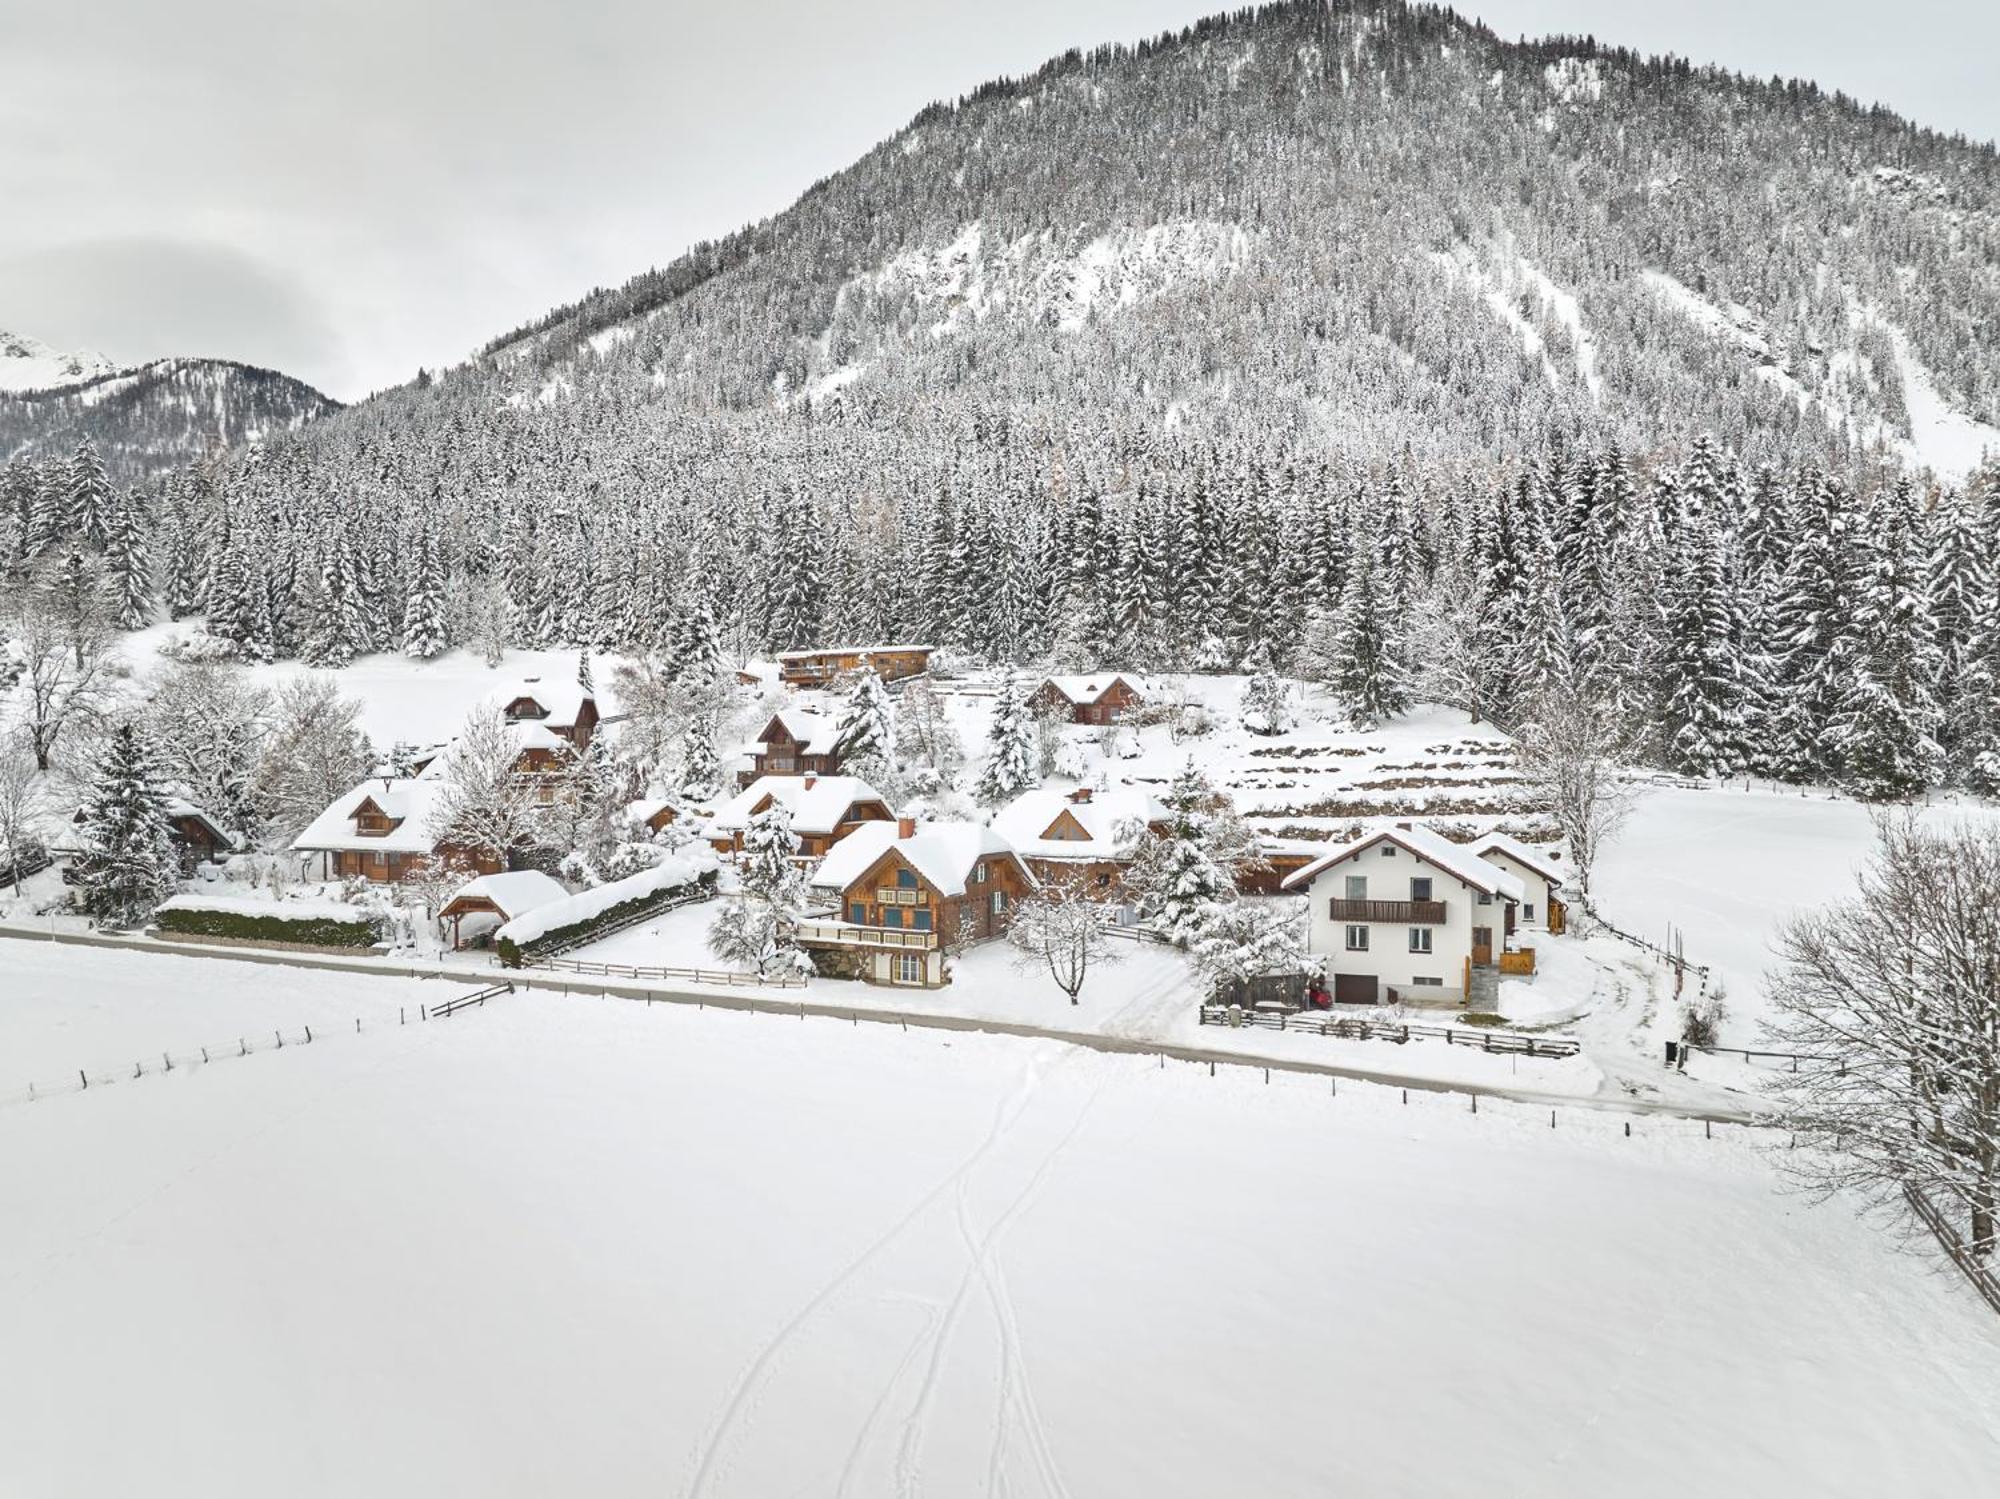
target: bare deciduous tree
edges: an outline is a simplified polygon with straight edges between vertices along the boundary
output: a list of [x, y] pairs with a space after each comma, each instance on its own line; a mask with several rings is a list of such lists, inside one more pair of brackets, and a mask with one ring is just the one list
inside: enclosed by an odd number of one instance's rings
[[12, 887], [18, 896], [21, 888], [21, 865], [37, 843], [35, 831], [44, 807], [48, 779], [37, 770], [24, 734], [12, 733], [0, 737], [0, 862], [12, 872]]
[[273, 830], [288, 839], [368, 774], [374, 756], [358, 726], [359, 704], [340, 696], [336, 679], [327, 675], [305, 674], [288, 681], [279, 691], [270, 708], [270, 726], [257, 767], [253, 791], [257, 807]]
[[1074, 1005], [1079, 1003], [1080, 992], [1092, 967], [1117, 961], [1123, 955], [1113, 947], [1109, 934], [1112, 912], [1069, 885], [1051, 885], [1017, 907], [1008, 930], [1008, 940], [1019, 950], [1016, 962], [1025, 969], [1045, 969]]
[[1518, 764], [1523, 781], [1546, 802], [1572, 853], [1580, 893], [1587, 895], [1598, 856], [1629, 816], [1633, 802], [1633, 788], [1617, 774], [1622, 745], [1611, 713], [1577, 693], [1545, 693], [1535, 701], [1515, 734]]
[[542, 818], [532, 779], [515, 771], [522, 750], [518, 737], [498, 706], [476, 708], [445, 754], [443, 770], [444, 787], [433, 810], [428, 833], [436, 840], [506, 861], [537, 840], [535, 836]]
[[17, 718], [26, 734], [37, 770], [49, 771], [65, 734], [100, 726], [115, 700], [115, 655], [109, 636], [94, 629], [72, 630], [57, 611], [40, 608], [32, 598], [22, 598], [12, 620], [21, 670], [14, 695]]
[[1777, 940], [1781, 963], [1771, 977], [1780, 1043], [1807, 1055], [1832, 1059], [1780, 1078], [1786, 1122], [1811, 1149], [1787, 1154], [1793, 1170], [1823, 1192], [1849, 1188], [1892, 1201], [1911, 1188], [1966, 1227], [1974, 1254], [1993, 1254], [2000, 1201], [2000, 827], [1928, 830], [1905, 814], [1878, 822], [1878, 847], [1852, 899], [1790, 921]]

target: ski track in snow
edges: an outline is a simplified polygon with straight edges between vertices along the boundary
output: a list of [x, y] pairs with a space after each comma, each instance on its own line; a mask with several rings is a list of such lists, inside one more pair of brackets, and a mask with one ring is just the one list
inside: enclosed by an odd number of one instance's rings
[[686, 1499], [699, 1499], [728, 1474], [727, 1449], [751, 1430], [790, 1345], [874, 1264], [948, 1197], [953, 1201], [953, 1226], [966, 1256], [964, 1268], [949, 1300], [940, 1305], [904, 1296], [884, 1304], [916, 1304], [925, 1308], [924, 1324], [902, 1353], [856, 1431], [834, 1490], [840, 1496], [885, 1492], [862, 1479], [884, 1418], [916, 1368], [923, 1374], [902, 1421], [890, 1472], [897, 1495], [912, 1499], [923, 1492], [923, 1455], [936, 1393], [952, 1366], [953, 1337], [976, 1292], [991, 1308], [1000, 1346], [1000, 1385], [987, 1472], [987, 1493], [1003, 1493], [1009, 1438], [1020, 1440], [1044, 1492], [1054, 1499], [1068, 1499], [1022, 1357], [1018, 1323], [997, 1255], [1000, 1238], [1033, 1202], [1053, 1168], [1085, 1123], [1099, 1092], [1094, 1089], [1062, 1135], [1036, 1165], [1027, 1182], [982, 1231], [977, 1225], [970, 1200], [974, 1179], [984, 1166], [995, 1164], [1046, 1078], [1082, 1054], [1067, 1051], [1052, 1064], [1031, 1060], [1019, 1087], [997, 1107], [991, 1128], [967, 1157], [889, 1228], [860, 1251], [772, 1334], [745, 1368], [700, 1449]]

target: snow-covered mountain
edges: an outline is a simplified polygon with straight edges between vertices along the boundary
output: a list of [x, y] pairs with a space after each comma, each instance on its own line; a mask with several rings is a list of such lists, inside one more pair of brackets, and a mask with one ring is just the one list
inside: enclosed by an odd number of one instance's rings
[[113, 479], [132, 481], [200, 459], [218, 445], [229, 446], [291, 431], [340, 409], [339, 403], [297, 380], [276, 372], [214, 359], [165, 359], [122, 369], [96, 355], [58, 355], [36, 340], [0, 335], [0, 461], [65, 455], [84, 436], [94, 441]]
[[0, 392], [28, 391], [73, 384], [113, 372], [116, 365], [104, 356], [86, 351], [64, 353], [32, 337], [0, 329]]

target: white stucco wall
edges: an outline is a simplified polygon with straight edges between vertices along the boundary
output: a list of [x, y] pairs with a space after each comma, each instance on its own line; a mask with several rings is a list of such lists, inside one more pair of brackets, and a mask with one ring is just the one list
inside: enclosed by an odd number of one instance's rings
[[[1398, 845], [1386, 841], [1354, 852], [1319, 872], [1308, 889], [1311, 951], [1325, 957], [1329, 982], [1338, 973], [1372, 975], [1379, 979], [1383, 1001], [1389, 988], [1407, 989], [1423, 997], [1462, 998], [1466, 964], [1471, 955], [1473, 927], [1490, 926], [1496, 951], [1504, 944], [1506, 904], [1498, 896], [1481, 905], [1479, 891]], [[1346, 878], [1353, 874], [1368, 878], [1368, 900], [1408, 901], [1413, 876], [1432, 879], [1432, 898], [1445, 904], [1445, 923], [1429, 927], [1433, 950], [1426, 955], [1409, 952], [1410, 922], [1358, 923], [1369, 927], [1369, 950], [1351, 953], [1345, 946], [1345, 928], [1352, 923], [1330, 916], [1330, 901], [1346, 898]], [[1414, 984], [1418, 977], [1436, 977], [1442, 982], [1436, 986]]]
[[1521, 881], [1525, 894], [1517, 919], [1517, 926], [1545, 930], [1551, 890], [1548, 881], [1532, 868], [1500, 849], [1483, 850], [1480, 856]]

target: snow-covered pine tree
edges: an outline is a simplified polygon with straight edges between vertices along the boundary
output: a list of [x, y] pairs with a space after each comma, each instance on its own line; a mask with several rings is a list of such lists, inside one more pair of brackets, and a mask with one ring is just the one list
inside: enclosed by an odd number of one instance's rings
[[148, 523], [140, 497], [129, 489], [112, 494], [105, 538], [105, 573], [114, 617], [119, 627], [128, 631], [143, 628], [151, 619], [154, 603], [154, 584]]
[[722, 768], [716, 742], [717, 730], [713, 714], [701, 713], [690, 719], [681, 737], [681, 755], [678, 774], [680, 796], [695, 802], [707, 801], [718, 794], [722, 786]]
[[419, 535], [416, 557], [407, 589], [402, 626], [402, 649], [405, 655], [419, 659], [431, 659], [445, 651], [450, 645], [446, 581], [436, 542], [427, 528]]
[[1933, 691], [1940, 665], [1936, 631], [1923, 569], [1915, 545], [1915, 500], [1907, 481], [1900, 481], [1871, 505], [1857, 591], [1849, 604], [1854, 632], [1852, 673], [1829, 731], [1840, 758], [1842, 783], [1867, 800], [1907, 799], [1943, 778], [1944, 756], [1937, 739], [1940, 717]]
[[1687, 775], [1728, 776], [1745, 762], [1747, 692], [1742, 666], [1743, 624], [1724, 535], [1716, 525], [1690, 525], [1665, 586], [1667, 599], [1662, 646], [1663, 676], [1668, 688], [1662, 728], [1669, 766]]
[[1329, 659], [1319, 664], [1332, 699], [1351, 726], [1369, 730], [1408, 709], [1410, 668], [1407, 661], [1404, 628], [1390, 591], [1383, 585], [1374, 546], [1365, 544], [1356, 547], [1337, 612]]
[[988, 806], [998, 806], [1040, 783], [1038, 745], [1034, 718], [1018, 676], [1010, 671], [1003, 679], [995, 704], [988, 742], [988, 757], [980, 772], [974, 791], [979, 801]]
[[103, 548], [108, 532], [113, 491], [102, 460], [94, 443], [86, 437], [79, 440], [68, 465], [66, 501], [66, 527], [72, 537], [91, 548]]
[[812, 973], [811, 959], [798, 947], [798, 930], [807, 897], [805, 879], [794, 859], [801, 844], [785, 805], [774, 801], [768, 809], [753, 816], [744, 834], [744, 864], [739, 892], [728, 900], [709, 927], [709, 949], [725, 961], [747, 965], [763, 976]]
[[1198, 938], [1215, 905], [1234, 899], [1234, 880], [1213, 858], [1216, 793], [1190, 760], [1162, 799], [1171, 816], [1165, 832], [1144, 839], [1129, 882], [1139, 895], [1141, 908], [1177, 943], [1185, 947]]
[[857, 674], [847, 694], [838, 723], [838, 754], [843, 765], [852, 773], [866, 777], [894, 768], [896, 739], [894, 705], [879, 675], [865, 668]]
[[171, 840], [166, 797], [150, 746], [133, 723], [121, 723], [108, 740], [82, 816], [84, 851], [77, 860], [75, 883], [83, 910], [111, 926], [129, 926], [143, 919], [178, 886], [179, 865]]
[[1277, 673], [1269, 646], [1261, 643], [1253, 651], [1247, 665], [1251, 673], [1241, 696], [1240, 721], [1251, 733], [1268, 736], [1288, 733], [1294, 722], [1291, 699], [1291, 684]]

